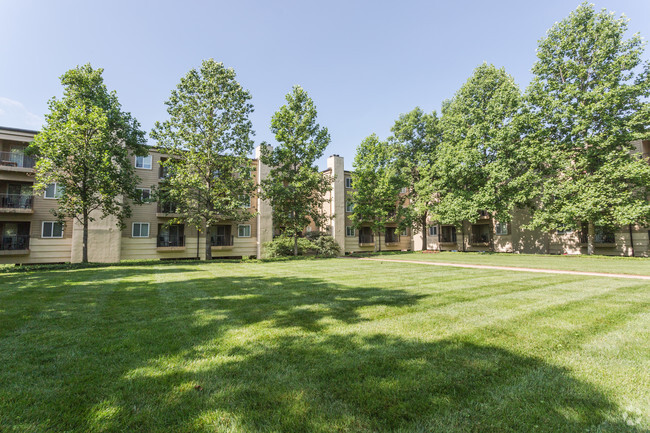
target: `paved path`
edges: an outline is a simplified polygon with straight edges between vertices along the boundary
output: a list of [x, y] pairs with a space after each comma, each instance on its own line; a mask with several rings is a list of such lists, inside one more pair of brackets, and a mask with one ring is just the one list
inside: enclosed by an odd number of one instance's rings
[[468, 264], [441, 262], [420, 261], [410, 260], [389, 259], [379, 258], [359, 258], [359, 260], [379, 261], [399, 263], [406, 263], [439, 266], [455, 267], [479, 269], [504, 270], [506, 271], [525, 272], [574, 275], [620, 278], [646, 280], [650, 281], [650, 276], [642, 275], [622, 274], [595, 272], [577, 271], [547, 269], [516, 267], [488, 265]]

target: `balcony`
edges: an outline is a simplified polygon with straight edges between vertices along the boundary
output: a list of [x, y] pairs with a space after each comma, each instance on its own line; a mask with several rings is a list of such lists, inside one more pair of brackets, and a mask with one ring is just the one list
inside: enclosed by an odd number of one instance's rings
[[392, 228], [393, 229], [390, 228], [386, 230], [385, 236], [385, 240], [386, 246], [395, 246], [399, 245], [400, 240], [400, 236], [397, 232], [396, 234], [396, 229]]
[[359, 235], [359, 246], [362, 247], [373, 246], [375, 245], [374, 236], [373, 234], [364, 233]]
[[490, 218], [490, 217], [489, 213], [485, 210], [479, 210], [478, 215], [479, 213], [478, 219], [481, 220], [486, 220]]
[[213, 251], [227, 250], [231, 250], [234, 245], [234, 235], [230, 235], [213, 234], [211, 237], [211, 247]]
[[12, 169], [16, 168], [23, 169], [34, 169], [35, 161], [32, 157], [25, 155], [24, 151], [11, 150], [13, 151], [0, 151], [0, 169]]
[[[616, 247], [616, 238], [614, 233], [610, 232], [600, 232], [596, 231], [594, 238], [594, 246], [602, 248], [611, 248]], [[586, 230], [583, 230], [580, 234], [580, 243], [584, 246], [588, 245], [588, 235]]]
[[170, 202], [158, 202], [156, 217], [176, 217], [181, 216], [177, 212], [177, 204]]
[[26, 213], [28, 214], [33, 213], [33, 196], [26, 194], [0, 194], [0, 212], [5, 213]]
[[469, 241], [470, 245], [479, 246], [489, 246], [489, 235], [487, 234], [482, 233], [480, 234], [471, 234], [470, 237]]
[[0, 239], [0, 255], [18, 255], [29, 254], [29, 235], [3, 235]]
[[170, 237], [166, 236], [159, 236], [157, 240], [157, 251], [177, 251], [185, 249], [185, 237], [181, 235], [179, 236], [174, 236]]

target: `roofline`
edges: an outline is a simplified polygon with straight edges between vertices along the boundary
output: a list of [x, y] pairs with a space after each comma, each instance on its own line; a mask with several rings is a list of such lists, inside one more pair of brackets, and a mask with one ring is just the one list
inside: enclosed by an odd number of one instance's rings
[[5, 131], [18, 132], [34, 134], [35, 135], [39, 133], [39, 131], [34, 130], [30, 130], [26, 129], [9, 127], [0, 126], [0, 131], [5, 130]]

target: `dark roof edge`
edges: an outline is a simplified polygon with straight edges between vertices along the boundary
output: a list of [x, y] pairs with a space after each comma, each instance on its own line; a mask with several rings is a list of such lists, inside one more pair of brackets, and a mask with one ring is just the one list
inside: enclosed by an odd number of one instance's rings
[[30, 133], [36, 135], [34, 134], [38, 134], [39, 131], [25, 129], [9, 127], [0, 126], [0, 131], [2, 130], [16, 132]]

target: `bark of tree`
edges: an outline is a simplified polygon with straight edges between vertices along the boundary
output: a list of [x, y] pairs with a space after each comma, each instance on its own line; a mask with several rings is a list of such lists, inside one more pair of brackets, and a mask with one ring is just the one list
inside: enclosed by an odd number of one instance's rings
[[426, 224], [427, 223], [427, 219], [426, 212], [422, 217], [421, 221], [422, 237], [422, 251], [428, 250], [427, 245], [427, 234], [428, 236]]
[[88, 233], [89, 215], [87, 211], [83, 211], [83, 235], [82, 258], [82, 263], [88, 263]]
[[587, 245], [587, 251], [588, 255], [593, 255], [595, 251], [594, 243], [595, 235], [595, 227], [592, 221], [588, 223]]

